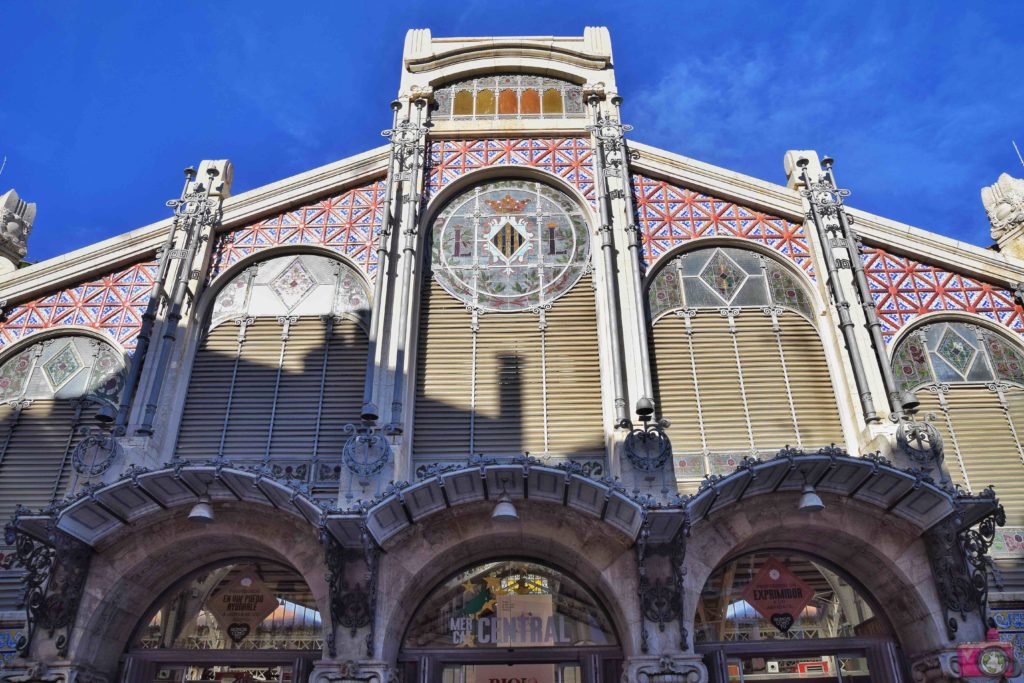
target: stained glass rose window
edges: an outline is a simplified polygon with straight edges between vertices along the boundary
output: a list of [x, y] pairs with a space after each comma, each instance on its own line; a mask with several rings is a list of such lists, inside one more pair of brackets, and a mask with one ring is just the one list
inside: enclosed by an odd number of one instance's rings
[[507, 180], [481, 184], [456, 197], [441, 212], [433, 222], [433, 268], [436, 279], [446, 291], [467, 304], [488, 311], [521, 311], [546, 305], [570, 289], [586, 271], [591, 256], [587, 223], [579, 206], [568, 196], [540, 182], [524, 180]]

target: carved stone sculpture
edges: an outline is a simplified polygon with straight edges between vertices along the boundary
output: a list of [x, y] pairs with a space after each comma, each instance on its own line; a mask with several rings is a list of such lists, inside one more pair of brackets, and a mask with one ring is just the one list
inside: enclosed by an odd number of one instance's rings
[[994, 185], [981, 189], [981, 198], [991, 223], [991, 236], [998, 244], [1001, 251], [1007, 251], [1011, 256], [1024, 257], [1024, 242], [1021, 238], [1024, 231], [1024, 179], [1014, 178], [1004, 172]]
[[0, 196], [0, 275], [14, 270], [25, 256], [27, 252], [27, 241], [36, 213], [36, 203], [27, 203], [20, 199], [16, 191], [12, 189]]

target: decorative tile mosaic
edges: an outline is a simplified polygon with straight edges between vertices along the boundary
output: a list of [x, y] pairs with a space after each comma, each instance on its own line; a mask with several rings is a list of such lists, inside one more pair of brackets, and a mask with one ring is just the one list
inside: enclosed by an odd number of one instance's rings
[[862, 256], [869, 285], [876, 304], [884, 335], [889, 342], [906, 325], [922, 315], [937, 311], [954, 311], [979, 314], [1016, 332], [1024, 334], [1024, 312], [1009, 290], [909, 258], [895, 255], [875, 247], [865, 247]]
[[596, 200], [592, 164], [592, 151], [588, 140], [584, 138], [502, 138], [504, 139], [438, 140], [430, 142], [426, 187], [426, 194], [429, 199], [445, 186], [468, 172], [491, 166], [509, 166], [520, 165], [546, 170], [562, 178], [575, 187], [593, 204]]
[[300, 258], [295, 258], [280, 274], [269, 283], [269, 287], [284, 304], [289, 311], [299, 303], [316, 287], [316, 283], [309, 271], [303, 264]]
[[57, 327], [75, 325], [101, 330], [128, 350], [134, 349], [142, 317], [149, 299], [157, 269], [156, 261], [147, 261], [102, 276], [84, 283], [78, 284], [14, 306], [0, 323], [0, 348], [34, 333]]
[[257, 223], [223, 232], [217, 235], [209, 276], [211, 281], [222, 272], [245, 257], [265, 249], [286, 245], [312, 245], [325, 247], [348, 257], [370, 275], [375, 272], [377, 241], [383, 217], [383, 206], [386, 187], [384, 178], [372, 182], [323, 199], [270, 216]]
[[666, 181], [654, 179], [640, 174], [633, 174], [633, 193], [645, 262], [650, 265], [672, 248], [690, 240], [718, 236], [737, 237], [757, 242], [770, 248], [794, 262], [813, 279], [814, 275], [807, 238], [803, 225], [679, 186]]

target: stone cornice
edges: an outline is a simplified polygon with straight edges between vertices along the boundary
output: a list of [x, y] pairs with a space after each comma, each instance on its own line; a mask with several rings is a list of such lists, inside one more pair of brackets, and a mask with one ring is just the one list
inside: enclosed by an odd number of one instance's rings
[[[1024, 278], [1024, 262], [989, 249], [951, 238], [847, 206], [847, 212], [855, 218], [854, 228], [869, 246], [877, 246], [891, 252], [919, 259], [969, 276], [1013, 286]], [[672, 180], [692, 189], [701, 191], [754, 208], [770, 212], [798, 223], [804, 223], [804, 210], [797, 190], [701, 162], [638, 142], [630, 141], [630, 148], [640, 155], [630, 163], [633, 170]]]
[[610, 66], [610, 55], [596, 54], [563, 46], [567, 39], [549, 38], [525, 38], [515, 39], [485, 40], [462, 44], [456, 47], [426, 55], [406, 59], [406, 68], [412, 73], [420, 73], [437, 70], [472, 60], [499, 59], [505, 57], [527, 58], [531, 57], [547, 61], [563, 62], [591, 70], [602, 70]]
[[[97, 273], [138, 261], [155, 252], [165, 239], [172, 222], [169, 218], [10, 273], [0, 278], [0, 292], [10, 305], [39, 294], [82, 281]], [[222, 229], [228, 229], [252, 222], [272, 211], [282, 209], [379, 175], [386, 171], [388, 147], [384, 145], [368, 151], [228, 198], [223, 205]]]

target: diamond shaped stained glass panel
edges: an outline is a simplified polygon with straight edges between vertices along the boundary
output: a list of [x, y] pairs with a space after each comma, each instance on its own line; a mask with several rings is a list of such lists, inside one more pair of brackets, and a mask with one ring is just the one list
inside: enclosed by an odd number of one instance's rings
[[732, 299], [748, 278], [747, 274], [731, 259], [719, 249], [714, 254], [699, 275], [700, 279], [710, 287], [728, 303]]
[[513, 225], [511, 221], [506, 221], [495, 233], [491, 240], [491, 242], [500, 254], [508, 261], [520, 250], [526, 241], [525, 235]]
[[72, 344], [68, 343], [52, 357], [43, 364], [43, 370], [54, 392], [62, 386], [82, 368], [83, 364]]
[[965, 375], [977, 353], [976, 349], [965, 339], [952, 329], [947, 327], [942, 336], [936, 351], [937, 355], [958, 371], [961, 375]]
[[290, 311], [307, 296], [316, 286], [316, 282], [309, 270], [304, 266], [300, 258], [296, 258], [275, 278], [269, 284], [270, 288], [281, 300]]

